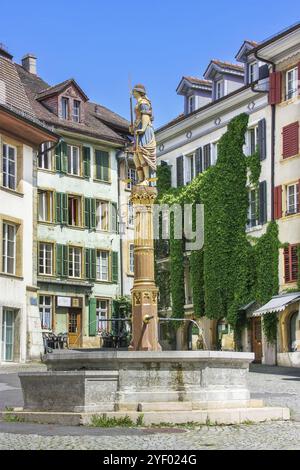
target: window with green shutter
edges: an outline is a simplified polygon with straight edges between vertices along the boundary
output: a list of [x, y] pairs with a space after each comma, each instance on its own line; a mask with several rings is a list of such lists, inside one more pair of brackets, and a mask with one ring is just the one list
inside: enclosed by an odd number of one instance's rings
[[94, 249], [86, 249], [85, 252], [85, 277], [88, 279], [95, 280], [96, 278], [96, 250]]
[[95, 230], [96, 228], [96, 200], [95, 200], [91, 198], [85, 198], [84, 201], [84, 219], [85, 227], [90, 228], [88, 229]]
[[56, 148], [55, 151], [56, 171], [63, 173], [67, 173], [68, 160], [67, 151], [67, 145], [65, 142], [61, 142]]
[[62, 277], [67, 277], [68, 275], [68, 246], [66, 245], [57, 244], [56, 247], [56, 275]]
[[97, 332], [97, 326], [96, 307], [96, 299], [94, 298], [90, 298], [89, 301], [89, 336], [96, 336]]
[[62, 224], [67, 224], [68, 222], [68, 198], [67, 194], [63, 193], [57, 193], [55, 194], [56, 206], [56, 222]]
[[95, 178], [99, 180], [108, 182], [109, 180], [109, 153], [104, 151], [99, 150], [95, 150], [95, 163], [96, 169]]
[[83, 170], [84, 176], [85, 178], [89, 178], [91, 175], [91, 157], [90, 159], [91, 149], [88, 147], [83, 147]]
[[110, 213], [111, 215], [111, 231], [117, 233], [118, 231], [118, 212], [117, 203], [113, 203], [115, 202], [111, 203]]
[[111, 257], [112, 255], [112, 282], [114, 283], [118, 283], [118, 252], [112, 252]]

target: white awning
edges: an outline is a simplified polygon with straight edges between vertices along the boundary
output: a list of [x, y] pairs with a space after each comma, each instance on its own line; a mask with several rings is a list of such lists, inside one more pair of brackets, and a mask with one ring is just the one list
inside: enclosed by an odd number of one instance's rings
[[300, 292], [295, 292], [297, 293], [284, 294], [277, 296], [273, 297], [270, 301], [259, 309], [254, 312], [253, 312], [252, 316], [255, 317], [261, 316], [272, 312], [279, 312], [284, 311], [286, 307], [298, 301], [300, 301]]

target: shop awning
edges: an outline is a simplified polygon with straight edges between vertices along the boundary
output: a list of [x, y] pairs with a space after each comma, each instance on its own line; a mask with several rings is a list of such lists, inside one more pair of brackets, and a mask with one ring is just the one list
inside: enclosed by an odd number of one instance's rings
[[275, 312], [275, 313], [279, 312], [284, 311], [286, 307], [290, 305], [299, 301], [300, 301], [300, 292], [295, 292], [297, 293], [292, 293], [279, 295], [274, 297], [266, 304], [254, 312], [253, 311], [252, 317], [256, 317], [264, 315], [268, 313]]

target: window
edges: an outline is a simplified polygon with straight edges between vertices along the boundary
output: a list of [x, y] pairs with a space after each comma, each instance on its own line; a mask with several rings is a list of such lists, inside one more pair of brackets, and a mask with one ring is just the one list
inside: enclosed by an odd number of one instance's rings
[[2, 351], [2, 360], [7, 361], [14, 361], [14, 354], [15, 326], [15, 322], [18, 312], [17, 310], [4, 308], [3, 310], [2, 331], [2, 342], [3, 346]]
[[294, 184], [287, 186], [287, 214], [294, 214], [300, 212], [299, 201], [299, 183], [295, 184]]
[[17, 149], [7, 144], [3, 144], [3, 186], [7, 188], [15, 190], [16, 188], [17, 166], [16, 158], [17, 156]]
[[81, 278], [82, 264], [82, 252], [81, 248], [73, 247], [69, 246], [69, 277], [74, 278]]
[[136, 185], [137, 181], [137, 173], [135, 169], [129, 168], [128, 169], [127, 174], [129, 182], [128, 180], [127, 185], [127, 189], [131, 190], [134, 185]]
[[186, 157], [186, 183], [190, 183], [194, 178], [194, 154], [193, 154]]
[[82, 206], [81, 201], [81, 197], [77, 196], [69, 195], [68, 198], [68, 225], [73, 226], [82, 226], [81, 207]]
[[53, 273], [53, 244], [51, 243], [39, 243], [39, 274], [42, 275], [52, 275]]
[[96, 306], [96, 316], [97, 320], [98, 332], [104, 331], [108, 331], [109, 329], [109, 324], [106, 320], [108, 319], [109, 307], [109, 302], [110, 301], [106, 300], [97, 299]]
[[109, 206], [108, 202], [105, 201], [101, 201], [97, 200], [96, 203], [96, 229], [99, 230], [104, 231], [108, 231], [109, 211]]
[[254, 155], [257, 149], [258, 141], [258, 126], [257, 126], [248, 130], [248, 156], [250, 156]]
[[221, 81], [216, 82], [216, 98], [217, 100], [223, 97], [223, 80], [219, 80]]
[[109, 172], [109, 153], [104, 151], [98, 150], [96, 148], [95, 153], [95, 160], [96, 170], [95, 179], [103, 181], [108, 182], [110, 177]]
[[108, 281], [109, 279], [109, 253], [110, 252], [106, 251], [97, 250], [96, 267], [96, 279], [102, 281]]
[[297, 351], [297, 336], [296, 331], [297, 333], [297, 327], [298, 311], [296, 311], [291, 314], [289, 322], [289, 349], [292, 353], [293, 352]]
[[128, 210], [128, 226], [133, 226], [134, 224], [134, 208], [132, 203], [130, 202], [129, 201], [127, 206]]
[[2, 270], [4, 273], [16, 275], [16, 238], [17, 226], [12, 224], [7, 223], [3, 223], [3, 229], [2, 252]]
[[282, 143], [283, 147], [282, 151], [283, 159], [298, 155], [299, 151], [299, 121], [295, 121], [297, 122], [292, 123], [287, 126], [284, 127], [282, 131]]
[[214, 143], [213, 144], [212, 160], [212, 164], [216, 164], [218, 156], [218, 142], [216, 142]]
[[257, 197], [257, 191], [255, 190], [250, 190], [249, 195], [249, 200], [248, 219], [248, 228], [256, 227], [258, 222], [257, 219], [258, 202]]
[[298, 278], [298, 246], [300, 245], [290, 245], [284, 249], [284, 262], [285, 278], [285, 282], [288, 283], [297, 282]]
[[252, 83], [258, 79], [258, 66], [257, 62], [253, 62], [249, 64], [249, 83]]
[[52, 328], [52, 296], [40, 295], [39, 298], [39, 309], [41, 324], [41, 328], [45, 330], [51, 330]]
[[298, 95], [298, 68], [294, 68], [286, 72], [286, 100], [292, 99]]
[[80, 152], [79, 147], [68, 145], [67, 147], [68, 167], [68, 173], [74, 175], [79, 176], [80, 174]]
[[52, 151], [46, 149], [52, 148], [50, 147], [54, 145], [50, 142], [46, 142], [41, 145], [41, 150], [38, 155], [38, 167], [41, 169], [52, 170]]
[[195, 111], [195, 96], [191, 96], [189, 97], [188, 98], [188, 113], [193, 113], [191, 112]]
[[80, 101], [76, 100], [74, 100], [73, 103], [73, 121], [78, 123], [79, 121], [80, 123]]
[[129, 273], [134, 273], [134, 244], [130, 244], [129, 247]]
[[211, 165], [211, 146], [210, 144], [203, 146], [203, 157], [204, 155], [203, 162], [203, 168], [204, 170], [208, 169]]
[[66, 120], [70, 119], [69, 118], [69, 99], [63, 97], [61, 101], [62, 113], [62, 118]]
[[53, 222], [53, 193], [54, 192], [50, 191], [39, 190], [38, 192], [39, 208], [38, 212], [39, 216], [39, 221], [44, 222]]

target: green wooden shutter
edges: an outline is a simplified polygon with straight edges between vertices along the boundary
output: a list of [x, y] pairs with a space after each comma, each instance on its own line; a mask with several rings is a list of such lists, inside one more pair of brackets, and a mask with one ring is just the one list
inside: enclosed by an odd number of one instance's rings
[[66, 193], [62, 193], [62, 223], [67, 224], [68, 222], [68, 196]]
[[103, 181], [109, 181], [109, 154], [106, 152], [102, 152], [102, 159], [103, 177]]
[[66, 143], [64, 142], [62, 142], [61, 147], [61, 172], [63, 173], [67, 173], [68, 167], [68, 147]]
[[62, 265], [62, 255], [63, 245], [57, 244], [56, 245], [56, 275], [58, 276], [62, 276], [62, 272], [63, 268]]
[[96, 278], [96, 249], [91, 249], [90, 252], [90, 260], [91, 264], [90, 271], [90, 278], [93, 280], [97, 279]]
[[90, 249], [85, 249], [85, 277], [88, 279], [92, 278], [91, 277], [91, 263], [90, 256], [91, 254]]
[[95, 298], [90, 298], [89, 301], [89, 336], [96, 336], [97, 332], [97, 326], [96, 307], [97, 303]]
[[202, 155], [202, 149], [201, 147], [196, 150], [195, 165], [195, 170], [196, 176], [203, 172]]
[[90, 210], [90, 228], [95, 230], [96, 228], [96, 201], [95, 199], [91, 199]]
[[91, 175], [91, 163], [90, 152], [90, 148], [88, 147], [83, 147], [83, 164], [84, 176], [85, 178], [89, 178]]
[[177, 183], [177, 187], [179, 187], [183, 186], [184, 182], [184, 173], [183, 160], [183, 156], [181, 156], [176, 158], [176, 171]]
[[63, 245], [62, 248], [62, 276], [64, 277], [68, 277], [68, 257], [69, 253], [67, 252], [69, 251], [67, 245]]
[[267, 222], [267, 183], [268, 182], [264, 181], [259, 184], [259, 222], [262, 226], [263, 225]]
[[55, 157], [56, 167], [56, 171], [60, 172], [61, 170], [61, 151], [62, 153], [61, 142], [60, 144], [56, 146], [55, 151]]
[[117, 207], [117, 203], [113, 202], [114, 203], [111, 203], [110, 211], [111, 215], [111, 231], [114, 232], [118, 232], [118, 226]]
[[112, 252], [112, 282], [114, 283], [118, 283], [118, 252]]
[[98, 179], [104, 181], [109, 181], [109, 153], [104, 151], [96, 150], [95, 153], [96, 173], [96, 179]]
[[62, 213], [61, 209], [62, 205], [62, 197], [61, 199], [62, 193], [57, 193], [55, 194], [56, 208], [56, 221], [57, 223], [61, 223], [62, 221], [61, 217]]
[[90, 219], [91, 203], [91, 199], [89, 198], [85, 198], [84, 201], [84, 215], [85, 227], [90, 228]]
[[263, 119], [259, 121], [258, 126], [258, 146], [260, 158], [261, 161], [265, 160], [267, 156], [266, 127], [266, 119]]

